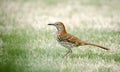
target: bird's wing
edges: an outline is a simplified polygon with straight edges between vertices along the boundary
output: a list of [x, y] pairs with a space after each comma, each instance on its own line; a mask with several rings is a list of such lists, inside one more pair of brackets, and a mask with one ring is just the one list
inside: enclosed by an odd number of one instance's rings
[[64, 41], [65, 41], [76, 44], [77, 45], [76, 43], [78, 43], [79, 39], [76, 37], [72, 35], [67, 33], [68, 34], [61, 35], [61, 39]]

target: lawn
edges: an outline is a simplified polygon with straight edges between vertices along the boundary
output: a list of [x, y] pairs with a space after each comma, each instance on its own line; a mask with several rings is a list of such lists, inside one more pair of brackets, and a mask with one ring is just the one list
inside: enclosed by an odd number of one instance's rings
[[[0, 0], [0, 72], [119, 72], [120, 70], [120, 5], [120, 1], [118, 0], [64, 0]], [[61, 21], [66, 24], [65, 25], [68, 32], [84, 41], [87, 41], [93, 43], [102, 45], [109, 48], [111, 50], [107, 51], [96, 47], [90, 46], [82, 46], [75, 48], [72, 49], [73, 53], [67, 57], [66, 58], [62, 58], [62, 56], [66, 53], [67, 49], [62, 46], [58, 43], [57, 42], [55, 36], [56, 31], [57, 31], [55, 27], [49, 26], [46, 24], [55, 22], [57, 21]]]

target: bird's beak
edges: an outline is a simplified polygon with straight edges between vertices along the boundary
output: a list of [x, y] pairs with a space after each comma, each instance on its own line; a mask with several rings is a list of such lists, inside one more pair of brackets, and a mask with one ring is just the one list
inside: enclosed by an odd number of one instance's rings
[[54, 26], [56, 24], [47, 24], [49, 25], [53, 25]]

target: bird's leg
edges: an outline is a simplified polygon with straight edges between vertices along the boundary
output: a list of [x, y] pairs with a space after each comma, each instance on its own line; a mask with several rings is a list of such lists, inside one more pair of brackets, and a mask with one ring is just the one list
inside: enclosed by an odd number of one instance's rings
[[72, 53], [72, 50], [73, 49], [69, 48], [67, 53], [63, 56], [63, 58], [69, 54], [70, 53]]

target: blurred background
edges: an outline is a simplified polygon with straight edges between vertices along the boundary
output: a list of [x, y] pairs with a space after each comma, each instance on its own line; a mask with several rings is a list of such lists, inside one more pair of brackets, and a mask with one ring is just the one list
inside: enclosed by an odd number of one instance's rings
[[[120, 5], [120, 1], [118, 0], [0, 0], [0, 72], [119, 72], [120, 70]], [[55, 35], [56, 29], [53, 27], [46, 25], [49, 23], [53, 23], [57, 21], [60, 21], [64, 23], [68, 32], [76, 36], [82, 40], [84, 40], [90, 42], [99, 44], [107, 47], [110, 48], [110, 51], [106, 51], [93, 47], [90, 46], [86, 47], [86, 46], [73, 49], [73, 54], [69, 57], [67, 59], [63, 59], [61, 56], [68, 50], [58, 44], [55, 39]]]

